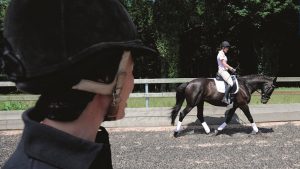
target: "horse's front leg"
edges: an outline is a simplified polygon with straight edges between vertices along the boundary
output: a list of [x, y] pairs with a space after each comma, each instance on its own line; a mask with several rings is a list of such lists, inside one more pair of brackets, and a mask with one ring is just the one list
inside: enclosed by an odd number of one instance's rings
[[203, 113], [203, 107], [204, 103], [203, 101], [201, 102], [197, 105], [197, 117], [201, 123], [206, 133], [208, 134], [210, 133], [210, 129], [207, 124], [204, 120]]
[[253, 129], [252, 134], [254, 134], [258, 133], [259, 130], [258, 129], [254, 121], [250, 112], [249, 107], [248, 105], [242, 105], [244, 106], [240, 106], [241, 111], [242, 110], [249, 121], [250, 122]]
[[216, 136], [218, 133], [219, 135], [219, 132], [223, 130], [231, 120], [237, 108], [237, 107], [234, 106], [234, 107], [226, 111], [228, 112], [225, 122], [224, 122], [217, 128], [218, 129], [214, 131]]

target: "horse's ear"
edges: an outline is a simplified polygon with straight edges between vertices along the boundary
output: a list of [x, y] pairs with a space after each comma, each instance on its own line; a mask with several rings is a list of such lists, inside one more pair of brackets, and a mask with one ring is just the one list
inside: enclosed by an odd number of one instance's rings
[[277, 78], [276, 76], [273, 80], [273, 84], [275, 88], [279, 87], [277, 85]]

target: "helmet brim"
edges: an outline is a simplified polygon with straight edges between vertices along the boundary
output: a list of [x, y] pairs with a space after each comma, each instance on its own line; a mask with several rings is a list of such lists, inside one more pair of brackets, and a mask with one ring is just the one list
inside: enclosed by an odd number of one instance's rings
[[82, 60], [88, 55], [94, 54], [102, 51], [103, 50], [108, 50], [108, 49], [112, 50], [116, 49], [120, 50], [129, 50], [133, 53], [133, 57], [141, 57], [145, 56], [156, 57], [160, 57], [157, 51], [151, 48], [146, 46], [139, 40], [132, 40], [134, 41], [118, 42], [103, 42], [96, 44], [93, 45], [85, 49], [78, 53], [76, 57], [71, 57], [73, 58], [77, 58], [77, 59], [72, 61], [76, 62]]

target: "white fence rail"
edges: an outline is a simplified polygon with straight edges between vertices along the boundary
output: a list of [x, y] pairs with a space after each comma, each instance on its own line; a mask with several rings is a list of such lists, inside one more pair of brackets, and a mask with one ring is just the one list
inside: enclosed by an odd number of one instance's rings
[[[145, 107], [148, 108], [149, 106], [149, 98], [154, 97], [175, 97], [177, 93], [173, 92], [169, 92], [153, 93], [149, 93], [149, 84], [157, 84], [176, 83], [182, 83], [190, 81], [197, 78], [168, 78], [166, 79], [135, 79], [134, 82], [136, 84], [145, 84], [145, 93], [133, 93], [129, 96], [132, 97], [145, 97], [146, 101], [145, 102]], [[300, 82], [300, 77], [278, 77], [277, 80], [277, 82]]]
[[[130, 97], [135, 98], [145, 98], [145, 105], [147, 109], [149, 106], [149, 98], [154, 97], [175, 97], [176, 93], [174, 92], [170, 92], [150, 93], [149, 90], [149, 84], [167, 84], [182, 83], [190, 81], [197, 78], [166, 78], [164, 79], [135, 79], [134, 82], [136, 84], [144, 84], [145, 86], [145, 93], [132, 93], [131, 92]], [[33, 95], [24, 94], [20, 95], [0, 95], [0, 101], [12, 101], [10, 100], [19, 101], [34, 101], [38, 99], [39, 95]], [[300, 77], [278, 77], [276, 82], [300, 82]], [[0, 82], [0, 87], [13, 87], [16, 85], [12, 82]]]

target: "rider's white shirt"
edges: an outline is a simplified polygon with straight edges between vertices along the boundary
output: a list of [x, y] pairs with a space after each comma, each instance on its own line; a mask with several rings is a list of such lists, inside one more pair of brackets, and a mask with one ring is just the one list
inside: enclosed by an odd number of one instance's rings
[[225, 70], [226, 72], [227, 68], [224, 67], [222, 63], [222, 60], [225, 60], [227, 63], [227, 58], [223, 50], [220, 50], [217, 56], [218, 68], [220, 70], [224, 71]]

